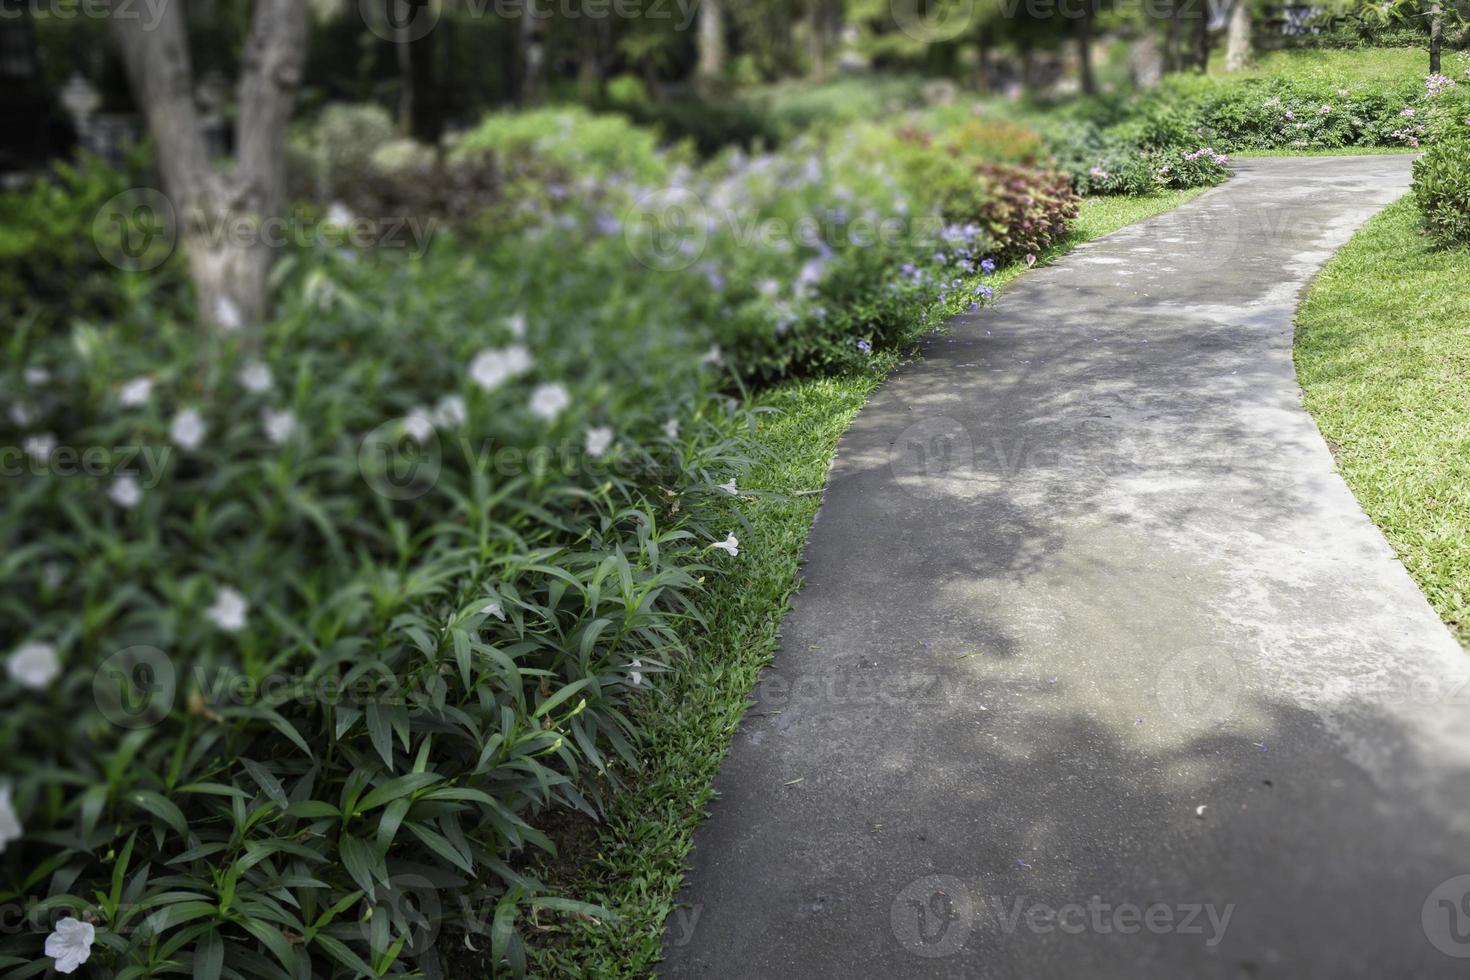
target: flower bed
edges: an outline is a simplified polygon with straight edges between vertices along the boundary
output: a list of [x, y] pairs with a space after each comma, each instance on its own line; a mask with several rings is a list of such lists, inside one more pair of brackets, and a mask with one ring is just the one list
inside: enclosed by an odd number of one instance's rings
[[500, 171], [539, 185], [502, 228], [460, 220], [421, 256], [317, 247], [289, 251], [279, 267], [281, 310], [259, 332], [205, 333], [172, 303], [122, 302], [108, 320], [20, 318], [9, 343], [2, 444], [9, 447], [0, 590], [7, 604], [1, 745], [11, 760], [0, 796], [1, 900], [24, 906], [24, 924], [0, 942], [0, 964], [22, 976], [77, 962], [112, 971], [279, 976], [383, 974], [432, 951], [419, 914], [461, 932], [514, 970], [522, 959], [517, 921], [533, 911], [590, 911], [544, 891], [517, 869], [523, 850], [551, 846], [537, 825], [554, 808], [594, 812], [638, 753], [636, 711], [702, 624], [701, 585], [752, 545], [738, 508], [754, 445], [739, 385], [863, 359], [984, 298], [988, 270], [977, 229], [949, 226], [924, 206], [900, 173], [864, 156], [858, 143], [797, 144], [777, 155], [729, 155], [702, 169], [601, 128], [586, 147], [576, 126], [528, 140], [525, 122], [494, 119], [463, 151], [517, 164]]

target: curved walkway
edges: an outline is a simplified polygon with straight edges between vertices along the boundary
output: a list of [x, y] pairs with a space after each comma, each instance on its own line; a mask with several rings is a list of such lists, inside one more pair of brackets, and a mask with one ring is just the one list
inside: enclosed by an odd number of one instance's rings
[[1408, 189], [1410, 160], [1391, 157], [1245, 160], [1233, 180], [1177, 210], [1093, 243], [1009, 288], [996, 310], [964, 317], [878, 392], [842, 442], [808, 547], [805, 585], [716, 785], [722, 795], [699, 833], [681, 908], [668, 918], [665, 973], [670, 977], [1321, 978], [1470, 976], [1470, 926], [1470, 862], [1470, 662], [1351, 497], [1300, 399], [1292, 364], [1292, 320], [1299, 293], [1319, 266], [1375, 211]]

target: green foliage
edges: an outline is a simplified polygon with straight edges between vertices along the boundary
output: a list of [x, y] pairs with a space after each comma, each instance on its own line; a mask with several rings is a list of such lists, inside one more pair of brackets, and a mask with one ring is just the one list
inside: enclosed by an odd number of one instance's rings
[[691, 142], [699, 153], [707, 157], [734, 146], [752, 149], [776, 145], [782, 136], [769, 116], [753, 103], [738, 99], [704, 99], [696, 97], [668, 97], [650, 101], [613, 102], [615, 108], [639, 124], [654, 128], [666, 142]]
[[615, 174], [641, 182], [665, 181], [672, 167], [682, 158], [677, 154], [661, 153], [657, 134], [615, 114], [595, 114], [577, 106], [517, 113], [491, 113], [459, 140], [451, 155], [451, 160], [488, 152], [502, 158], [531, 158], [578, 178], [600, 178]]
[[[740, 424], [712, 395], [718, 369], [699, 366], [694, 335], [650, 325], [681, 322], [656, 288], [609, 290], [608, 282], [636, 283], [638, 268], [617, 239], [586, 243], [580, 232], [467, 251], [446, 237], [423, 262], [319, 253], [286, 261], [283, 314], [257, 337], [213, 336], [156, 308], [139, 305], [102, 330], [79, 325], [67, 336], [21, 329], [7, 339], [11, 408], [2, 441], [29, 453], [10, 484], [3, 526], [4, 648], [47, 643], [65, 670], [40, 693], [5, 686], [0, 740], [26, 840], [5, 849], [5, 901], [47, 896], [41, 920], [62, 909], [98, 925], [98, 963], [154, 976], [170, 961], [199, 972], [212, 956], [255, 976], [383, 974], [416, 934], [404, 882], [432, 888], [448, 924], [474, 933], [507, 964], [520, 956], [507, 917], [543, 898], [509, 863], [520, 848], [550, 846], [528, 821], [547, 806], [594, 811], [613, 760], [635, 764], [627, 707], [682, 650], [676, 627], [691, 615], [713, 541], [729, 530], [713, 486], [742, 467]], [[527, 347], [526, 371], [491, 387], [475, 381], [478, 350]], [[140, 681], [139, 669], [170, 690], [140, 718], [107, 685]], [[99, 474], [69, 476], [60, 447], [97, 447]], [[41, 936], [28, 931], [5, 939], [0, 954], [37, 959]], [[538, 413], [537, 385], [564, 384], [565, 405]], [[601, 426], [614, 440], [601, 456], [587, 446]], [[196, 444], [182, 421], [192, 410], [205, 434]]]
[[61, 163], [19, 191], [0, 195], [0, 318], [10, 323], [24, 316], [37, 318], [41, 327], [63, 323], [73, 318], [104, 319], [116, 316], [131, 305], [149, 297], [158, 302], [176, 302], [182, 287], [177, 258], [149, 275], [123, 276], [103, 256], [94, 237], [94, 225], [107, 219], [103, 207], [119, 195], [150, 183], [146, 153], [134, 154], [119, 168], [90, 157], [73, 164]]
[[[724, 394], [738, 382], [865, 363], [950, 312], [980, 302], [973, 230], [943, 228], [863, 141], [799, 141], [780, 154], [728, 153], [701, 170], [619, 117], [566, 126], [550, 113], [488, 120], [459, 148], [464, 159], [505, 158], [522, 187], [538, 172], [554, 182], [515, 204], [515, 228], [465, 222], [421, 257], [320, 248], [281, 254], [278, 316], [253, 334], [211, 333], [145, 293], [101, 323], [48, 324], [24, 315], [6, 341], [8, 499], [0, 519], [1, 648], [59, 667], [0, 690], [0, 745], [24, 838], [5, 847], [2, 902], [38, 902], [24, 929], [0, 940], [0, 963], [35, 963], [51, 919], [66, 913], [97, 926], [96, 968], [138, 977], [229, 969], [262, 977], [410, 974], [438, 931], [467, 934], [495, 968], [518, 971], [524, 954], [517, 924], [534, 912], [602, 914], [551, 895], [523, 871], [528, 851], [552, 848], [538, 824], [551, 809], [599, 813], [604, 794], [638, 763], [636, 707], [704, 624], [703, 584], [734, 558], [711, 546], [744, 527], [736, 499], [717, 486], [749, 470], [751, 421]], [[73, 229], [106, 188], [83, 183], [87, 204], [52, 204]], [[391, 170], [386, 141], [368, 156], [369, 171]], [[421, 890], [438, 909], [426, 926], [414, 917]], [[658, 208], [665, 192], [694, 195], [695, 205]], [[37, 205], [27, 197], [2, 203], [19, 214]], [[410, 145], [403, 169], [427, 165]]]
[[860, 122], [884, 119], [923, 104], [923, 79], [917, 76], [899, 75], [872, 75], [844, 78], [816, 86], [795, 83], [773, 86], [746, 97], [761, 108], [773, 131], [783, 140], [814, 130], [842, 127]]
[[1429, 230], [1440, 243], [1449, 246], [1470, 246], [1470, 131], [1436, 141], [1414, 165], [1413, 192]]
[[1004, 261], [1042, 252], [1065, 232], [1077, 213], [1077, 199], [1068, 174], [998, 161], [1008, 158], [1034, 159], [1042, 144], [1035, 134], [1005, 121], [969, 119], [952, 128], [926, 129], [906, 126], [882, 151], [901, 168], [906, 186], [923, 204], [937, 209], [947, 222], [976, 229], [971, 248], [977, 255]]

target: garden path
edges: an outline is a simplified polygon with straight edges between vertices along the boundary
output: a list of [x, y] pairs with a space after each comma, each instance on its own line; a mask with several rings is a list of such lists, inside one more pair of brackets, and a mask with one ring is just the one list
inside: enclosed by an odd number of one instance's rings
[[1470, 662], [1358, 506], [1300, 400], [1292, 363], [1293, 314], [1301, 289], [1364, 220], [1408, 188], [1410, 160], [1381, 157], [1243, 160], [1234, 179], [1179, 209], [1090, 244], [1009, 286], [996, 308], [961, 317], [878, 392], [842, 441], [807, 549], [806, 576], [777, 654], [716, 782], [721, 795], [698, 836], [681, 908], [667, 919], [665, 975], [676, 978], [1465, 977], [1469, 938], [1470, 804]]

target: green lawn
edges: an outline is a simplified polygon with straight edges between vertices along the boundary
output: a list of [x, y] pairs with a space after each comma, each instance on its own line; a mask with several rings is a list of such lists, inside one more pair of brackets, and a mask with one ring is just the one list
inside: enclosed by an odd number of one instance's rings
[[1470, 644], [1470, 288], [1470, 251], [1438, 251], [1419, 233], [1419, 216], [1411, 199], [1403, 199], [1373, 220], [1325, 268], [1299, 313], [1296, 358], [1307, 406], [1337, 454], [1342, 474], [1440, 614], [1466, 644]]
[[[1408, 77], [1422, 78], [1429, 74], [1429, 53], [1426, 47], [1391, 48], [1284, 50], [1261, 54], [1250, 67], [1234, 77], [1271, 77], [1291, 81], [1339, 83], [1348, 79], [1358, 83], [1396, 82]], [[1211, 66], [1211, 75], [1223, 75], [1224, 50], [1215, 51]]]
[[[692, 638], [690, 658], [662, 677], [658, 700], [637, 722], [646, 733], [642, 771], [628, 776], [627, 792], [615, 794], [604, 825], [571, 825], [558, 835], [562, 855], [542, 873], [564, 895], [605, 907], [619, 915], [616, 923], [564, 918], [529, 936], [535, 971], [541, 975], [603, 978], [648, 976], [660, 956], [663, 922], [672, 909], [694, 831], [712, 798], [711, 783], [747, 703], [758, 674], [776, 650], [778, 630], [796, 586], [799, 561], [838, 440], [870, 394], [900, 361], [895, 355], [876, 357], [866, 371], [782, 385], [760, 397], [756, 407], [767, 410], [760, 434], [766, 462], [748, 477], [743, 488], [760, 492], [746, 507], [755, 534], [744, 538], [740, 567], [712, 586], [707, 618], [722, 630]], [[1200, 193], [1196, 190], [1136, 198], [1086, 199], [1075, 232], [1051, 255], [1176, 206]], [[1019, 265], [997, 272], [1000, 286], [1026, 271]]]

